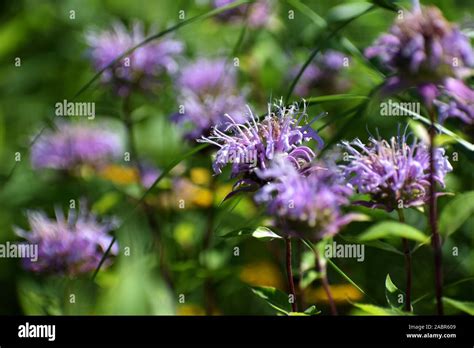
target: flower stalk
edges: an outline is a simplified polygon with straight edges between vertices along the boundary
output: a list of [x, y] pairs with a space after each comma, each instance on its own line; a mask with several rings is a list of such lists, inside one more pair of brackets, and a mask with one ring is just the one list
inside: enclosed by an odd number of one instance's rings
[[[405, 260], [406, 287], [405, 290], [405, 310], [411, 313], [411, 299], [412, 277], [412, 263], [411, 252], [409, 242], [407, 238], [402, 238], [403, 249]], [[399, 208], [397, 211], [398, 213], [400, 223], [405, 223], [405, 219], [403, 209]]]
[[285, 237], [286, 249], [286, 272], [287, 274], [290, 293], [291, 296], [292, 294], [292, 301], [290, 301], [293, 313], [298, 311], [297, 307], [296, 296], [295, 286], [293, 277], [292, 266], [292, 249], [291, 240], [288, 236], [286, 239]]

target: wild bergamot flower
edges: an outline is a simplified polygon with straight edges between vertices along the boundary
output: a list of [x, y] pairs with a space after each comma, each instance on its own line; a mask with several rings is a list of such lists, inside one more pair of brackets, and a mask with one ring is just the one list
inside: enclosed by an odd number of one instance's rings
[[[24, 238], [30, 243], [38, 246], [38, 258], [36, 262], [25, 260], [25, 268], [34, 272], [61, 275], [75, 276], [93, 271], [97, 268], [112, 239], [109, 233], [116, 226], [116, 222], [99, 222], [94, 215], [81, 206], [79, 215], [74, 208], [70, 210], [66, 220], [61, 210], [56, 209], [56, 219], [50, 219], [45, 213], [37, 211], [28, 211], [27, 216], [31, 231], [26, 231], [15, 227], [16, 234]], [[118, 245], [114, 244], [109, 252], [115, 256], [118, 252]], [[103, 265], [107, 266], [112, 262], [108, 259]]]
[[[406, 136], [397, 136], [388, 140], [370, 138], [367, 145], [358, 139], [351, 142], [343, 141], [342, 146], [348, 153], [347, 159], [349, 163], [341, 165], [348, 182], [360, 193], [370, 195], [371, 199], [368, 206], [383, 208], [390, 211], [401, 206], [405, 208], [425, 204], [429, 198], [429, 187], [430, 161], [429, 148], [424, 144], [415, 140], [409, 145]], [[445, 186], [444, 179], [446, 174], [452, 169], [443, 148], [435, 148], [435, 167], [434, 179], [443, 187]]]

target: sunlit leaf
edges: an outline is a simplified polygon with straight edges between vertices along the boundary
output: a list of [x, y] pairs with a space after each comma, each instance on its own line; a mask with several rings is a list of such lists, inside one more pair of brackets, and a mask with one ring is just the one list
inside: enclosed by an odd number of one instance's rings
[[275, 288], [271, 287], [256, 287], [251, 288], [254, 293], [258, 296], [266, 301], [271, 307], [280, 312], [288, 315], [291, 311], [291, 307], [288, 295], [281, 291]]
[[474, 191], [470, 191], [458, 195], [449, 202], [444, 208], [440, 215], [439, 224], [439, 229], [441, 234], [445, 236], [449, 236], [460, 228], [466, 221], [470, 217], [474, 216]]
[[443, 302], [448, 305], [454, 308], [470, 315], [474, 315], [474, 302], [470, 301], [460, 301], [445, 297], [443, 297]]
[[360, 242], [377, 240], [387, 238], [404, 238], [413, 240], [417, 241], [421, 243], [425, 243], [428, 241], [429, 237], [417, 229], [409, 225], [402, 223], [394, 221], [387, 221], [383, 222], [380, 222], [366, 230], [359, 238]]

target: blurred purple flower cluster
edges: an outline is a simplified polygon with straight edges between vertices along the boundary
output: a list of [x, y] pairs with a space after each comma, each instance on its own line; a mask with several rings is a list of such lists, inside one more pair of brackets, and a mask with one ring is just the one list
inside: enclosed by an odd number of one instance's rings
[[245, 99], [239, 94], [235, 69], [223, 59], [217, 59], [213, 60], [205, 59], [200, 59], [185, 67], [180, 73], [176, 85], [178, 92], [178, 100], [183, 108], [181, 112], [173, 115], [173, 120], [179, 123], [183, 123], [189, 125], [192, 129], [186, 133], [186, 137], [193, 140], [204, 135], [209, 135], [211, 128], [215, 126], [220, 129], [228, 121], [224, 114], [228, 113], [237, 122], [245, 122]]
[[71, 122], [69, 123], [59, 123], [56, 130], [47, 130], [42, 133], [34, 144], [31, 151], [31, 160], [33, 168], [49, 168], [63, 170], [72, 170], [78, 166], [83, 165], [88, 165], [96, 168], [106, 163], [110, 159], [119, 156], [123, 153], [123, 147], [120, 137], [111, 130], [98, 125], [94, 126], [78, 123]]
[[[294, 90], [295, 94], [301, 97], [305, 97], [309, 95], [312, 89], [317, 89], [320, 91], [331, 94], [340, 93], [345, 91], [349, 88], [350, 84], [349, 80], [345, 78], [341, 75], [342, 70], [349, 65], [349, 58], [345, 57], [343, 53], [333, 50], [329, 50], [317, 57], [315, 62], [310, 64], [304, 71]], [[295, 79], [301, 67], [296, 67], [291, 70], [290, 77]]]
[[91, 58], [96, 71], [106, 69], [101, 76], [103, 82], [112, 85], [120, 96], [128, 96], [134, 87], [143, 90], [149, 90], [159, 82], [162, 74], [176, 72], [178, 67], [174, 57], [182, 52], [184, 47], [181, 42], [169, 39], [156, 40], [138, 48], [118, 61], [114, 61], [130, 49], [145, 40], [143, 25], [136, 21], [130, 33], [122, 23], [118, 22], [113, 25], [112, 29], [99, 32], [90, 32], [87, 36], [87, 41], [90, 47]]
[[[31, 231], [26, 231], [15, 227], [16, 234], [24, 238], [30, 243], [38, 246], [38, 257], [37, 261], [25, 260], [25, 268], [34, 272], [59, 275], [76, 276], [93, 271], [97, 268], [105, 252], [113, 239], [108, 233], [117, 226], [116, 222], [99, 223], [95, 216], [85, 210], [82, 205], [78, 216], [75, 209], [71, 209], [66, 219], [60, 209], [56, 210], [56, 220], [50, 219], [43, 212], [29, 211], [27, 216]], [[117, 255], [119, 245], [115, 244], [110, 251], [111, 255]], [[110, 265], [110, 260], [106, 260], [104, 266]]]
[[[257, 28], [265, 26], [268, 22], [270, 18], [271, 12], [271, 4], [269, 0], [258, 0], [252, 3], [241, 5], [223, 12], [217, 15], [218, 19], [225, 22], [242, 22], [247, 15], [247, 24], [253, 28]], [[216, 8], [224, 7], [236, 1], [234, 0], [214, 0], [213, 5]]]
[[[366, 48], [365, 55], [369, 58], [378, 57], [385, 66], [396, 74], [385, 82], [384, 92], [389, 94], [410, 87], [416, 87], [427, 105], [437, 105], [441, 122], [450, 117], [456, 117], [468, 123], [473, 123], [473, 110], [472, 106], [474, 92], [462, 81], [471, 75], [474, 64], [474, 53], [468, 37], [455, 25], [448, 22], [443, 16], [440, 10], [435, 7], [421, 7], [417, 6], [410, 12], [404, 12], [391, 28], [389, 33], [382, 35], [373, 46]], [[438, 98], [443, 100], [434, 100]]]

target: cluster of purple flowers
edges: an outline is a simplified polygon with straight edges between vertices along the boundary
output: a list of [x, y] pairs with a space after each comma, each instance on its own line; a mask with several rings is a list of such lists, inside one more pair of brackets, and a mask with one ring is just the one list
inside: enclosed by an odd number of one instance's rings
[[[28, 243], [38, 246], [38, 257], [36, 261], [25, 260], [25, 268], [34, 272], [59, 275], [76, 276], [90, 272], [96, 269], [112, 240], [109, 232], [116, 227], [116, 221], [101, 223], [82, 206], [78, 216], [75, 209], [70, 210], [66, 219], [60, 209], [56, 210], [56, 220], [50, 219], [43, 212], [33, 211], [28, 212], [28, 219], [31, 231], [26, 231], [15, 227], [16, 234], [26, 239]], [[110, 252], [111, 255], [116, 255], [118, 251], [118, 245], [114, 244]], [[104, 263], [105, 267], [110, 264], [110, 259]]]
[[90, 52], [94, 67], [98, 71], [107, 68], [102, 74], [102, 81], [113, 86], [120, 96], [126, 96], [135, 88], [143, 90], [148, 90], [154, 86], [163, 73], [175, 73], [178, 67], [174, 57], [183, 51], [183, 44], [179, 41], [168, 39], [164, 39], [153, 41], [136, 49], [128, 55], [119, 61], [114, 61], [119, 57], [130, 49], [145, 40], [143, 25], [139, 22], [135, 22], [130, 33], [122, 23], [116, 22], [111, 30], [95, 33], [89, 33], [87, 36], [87, 41], [91, 48]]
[[429, 83], [442, 83], [446, 77], [462, 78], [466, 73], [468, 68], [474, 66], [474, 55], [469, 40], [459, 29], [448, 22], [437, 8], [433, 7], [416, 8], [411, 12], [404, 13], [402, 18], [397, 20], [388, 33], [381, 36], [374, 45], [366, 49], [365, 53], [368, 58], [379, 57], [384, 65], [397, 73], [398, 84], [408, 86]]
[[[311, 122], [300, 125], [301, 120], [307, 117], [305, 110], [300, 111], [296, 103], [287, 107], [279, 103], [273, 110], [269, 104], [268, 114], [260, 120], [250, 111], [250, 118], [243, 124], [236, 123], [231, 117], [225, 132], [215, 128], [212, 136], [200, 140], [219, 146], [213, 165], [214, 172], [218, 174], [222, 173], [222, 168], [232, 162], [232, 177], [244, 177], [238, 183], [252, 183], [257, 191], [254, 197], [256, 202], [265, 205], [269, 214], [277, 218], [276, 223], [285, 234], [302, 237], [301, 232], [311, 230], [310, 238], [317, 239], [337, 233], [341, 227], [349, 222], [353, 216], [342, 214], [341, 207], [349, 203], [348, 198], [352, 190], [341, 181], [342, 177], [337, 168], [326, 163], [314, 164], [315, 152], [303, 143], [313, 139], [321, 146], [323, 141], [311, 127]], [[248, 158], [254, 158], [253, 163], [241, 161]], [[237, 160], [229, 161], [230, 157]]]
[[[358, 139], [351, 142], [343, 141], [342, 146], [348, 153], [347, 159], [348, 163], [341, 166], [347, 181], [360, 193], [370, 195], [371, 201], [367, 204], [371, 207], [383, 208], [390, 211], [399, 207], [403, 208], [425, 204], [429, 198], [429, 184], [430, 162], [429, 150], [426, 145], [415, 140], [409, 145], [405, 136], [396, 136], [388, 140], [370, 138], [367, 146]], [[434, 179], [443, 187], [445, 175], [452, 170], [451, 166], [442, 148], [436, 148], [434, 161], [435, 165]]]
[[112, 131], [100, 126], [91, 126], [84, 123], [72, 123], [59, 123], [54, 131], [48, 130], [43, 132], [36, 141], [33, 146], [31, 152], [31, 160], [33, 168], [49, 168], [63, 170], [71, 170], [81, 165], [88, 165], [95, 168], [104, 164], [110, 159], [119, 156], [123, 153], [123, 149], [120, 137]]
[[186, 137], [193, 140], [204, 135], [208, 135], [214, 125], [221, 128], [226, 121], [225, 113], [229, 113], [238, 122], [243, 122], [245, 118], [245, 99], [238, 93], [236, 74], [233, 66], [228, 65], [224, 59], [209, 60], [207, 59], [199, 59], [182, 70], [177, 81], [177, 89], [179, 93], [178, 99], [181, 103], [183, 109], [181, 113], [177, 113], [173, 116], [173, 120], [187, 124], [193, 128], [186, 133]]
[[[271, 12], [271, 5], [269, 0], [258, 0], [253, 3], [241, 5], [229, 10], [223, 12], [217, 15], [217, 18], [222, 21], [229, 22], [242, 22], [247, 15], [247, 24], [253, 28], [257, 28], [265, 26], [268, 22], [270, 18]], [[214, 0], [213, 5], [216, 8], [220, 8], [229, 5], [236, 0]]]
[[473, 123], [473, 91], [461, 81], [471, 75], [474, 64], [474, 53], [468, 37], [462, 33], [458, 27], [448, 22], [443, 16], [440, 10], [434, 7], [421, 7], [417, 6], [410, 12], [403, 13], [403, 17], [398, 19], [388, 33], [381, 36], [374, 45], [366, 49], [365, 53], [368, 58], [376, 57], [380, 58], [381, 62], [395, 74], [386, 81], [384, 92], [389, 93], [411, 87], [416, 87], [427, 105], [437, 105], [441, 122], [448, 117], [456, 117], [468, 123]]
[[[310, 64], [304, 71], [294, 90], [295, 94], [301, 97], [305, 97], [309, 95], [312, 89], [317, 89], [326, 93], [340, 93], [348, 89], [350, 82], [341, 75], [342, 70], [348, 66], [349, 60], [340, 52], [333, 50], [329, 50], [317, 57], [315, 62]], [[290, 77], [294, 79], [301, 67], [296, 67], [290, 72]]]

